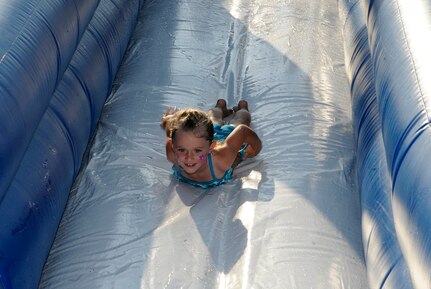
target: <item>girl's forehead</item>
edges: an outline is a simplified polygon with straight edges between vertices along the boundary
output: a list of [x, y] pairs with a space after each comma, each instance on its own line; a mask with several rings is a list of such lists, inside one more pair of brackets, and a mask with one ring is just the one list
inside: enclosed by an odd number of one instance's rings
[[209, 147], [209, 141], [204, 137], [196, 136], [193, 132], [177, 131], [176, 135], [175, 136], [175, 140], [173, 141], [175, 145], [188, 146], [204, 146], [208, 145]]
[[201, 139], [205, 139], [205, 136], [195, 133], [197, 132], [192, 131], [188, 131], [178, 130], [175, 135], [175, 138], [188, 138]]

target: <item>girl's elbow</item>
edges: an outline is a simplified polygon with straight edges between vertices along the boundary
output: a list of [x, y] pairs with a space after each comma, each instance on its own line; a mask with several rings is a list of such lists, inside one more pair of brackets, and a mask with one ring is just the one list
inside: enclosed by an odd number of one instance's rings
[[262, 148], [262, 144], [260, 140], [259, 141], [255, 149], [255, 155], [257, 155], [261, 152]]

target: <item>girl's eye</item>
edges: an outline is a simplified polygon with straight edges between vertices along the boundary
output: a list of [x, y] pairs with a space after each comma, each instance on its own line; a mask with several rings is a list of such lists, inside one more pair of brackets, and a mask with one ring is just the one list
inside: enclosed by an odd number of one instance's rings
[[182, 153], [186, 152], [185, 151], [185, 149], [181, 148], [180, 148], [176, 150], [179, 152]]
[[201, 149], [197, 149], [196, 148], [195, 153], [201, 153], [203, 151]]

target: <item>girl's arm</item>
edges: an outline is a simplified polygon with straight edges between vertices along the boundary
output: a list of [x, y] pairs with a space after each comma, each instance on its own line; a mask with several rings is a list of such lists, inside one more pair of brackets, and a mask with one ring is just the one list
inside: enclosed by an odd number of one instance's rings
[[166, 135], [166, 155], [167, 159], [173, 163], [175, 163], [175, 158], [173, 149], [172, 140], [170, 137], [170, 123], [172, 120], [177, 110], [176, 108], [168, 108], [163, 115], [161, 119], [161, 126], [163, 130], [164, 128]]
[[165, 131], [167, 136], [169, 136], [169, 129], [170, 123], [174, 117], [176, 112], [179, 110], [175, 107], [169, 107], [164, 113], [161, 119], [161, 126]]
[[229, 146], [232, 146], [232, 150], [238, 147], [237, 151], [241, 148], [243, 144], [248, 144], [247, 154], [252, 157], [256, 156], [261, 151], [262, 147], [262, 143], [260, 139], [256, 133], [249, 127], [245, 125], [238, 125], [232, 133], [226, 140]]
[[162, 117], [161, 121], [161, 125], [162, 129], [164, 129], [166, 133], [166, 136], [169, 137], [169, 125], [173, 117], [173, 115], [169, 115], [164, 114]]
[[262, 147], [262, 143], [260, 139], [254, 131], [250, 127], [240, 124], [242, 125], [238, 125], [220, 146], [219, 150], [221, 154], [222, 158], [220, 165], [223, 169], [228, 169], [234, 162], [237, 156], [238, 152], [241, 148], [243, 144], [248, 144], [248, 147], [246, 151], [244, 158], [256, 156], [261, 151]]

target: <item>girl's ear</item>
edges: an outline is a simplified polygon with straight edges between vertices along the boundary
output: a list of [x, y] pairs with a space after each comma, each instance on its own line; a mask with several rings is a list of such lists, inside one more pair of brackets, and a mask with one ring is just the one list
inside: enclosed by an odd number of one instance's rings
[[214, 142], [213, 140], [210, 145], [209, 151], [210, 150], [211, 151], [215, 148], [216, 144], [215, 140]]
[[173, 163], [175, 163], [175, 155], [174, 148], [173, 144], [172, 139], [167, 139], [166, 142], [166, 151], [167, 159]]

